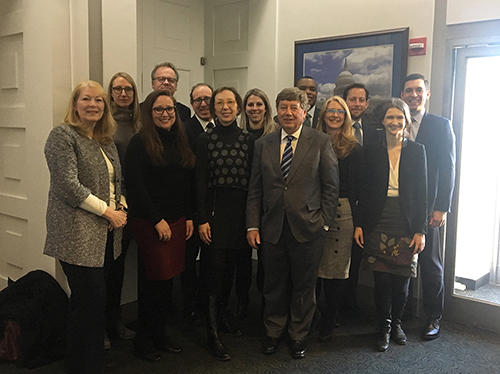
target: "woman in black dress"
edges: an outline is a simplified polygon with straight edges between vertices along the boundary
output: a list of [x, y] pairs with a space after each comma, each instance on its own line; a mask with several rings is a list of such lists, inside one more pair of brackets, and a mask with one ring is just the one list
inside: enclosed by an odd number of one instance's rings
[[171, 298], [172, 278], [184, 270], [186, 240], [191, 237], [193, 230], [191, 199], [195, 158], [189, 146], [187, 136], [175, 108], [175, 99], [166, 91], [153, 91], [144, 101], [142, 113], [142, 129], [131, 140], [126, 154], [125, 173], [131, 219], [130, 224], [135, 239], [138, 245], [139, 263], [139, 328], [134, 342], [136, 354], [147, 361], [156, 361], [160, 359], [159, 351], [181, 352], [181, 348], [170, 342], [165, 333], [167, 305]]
[[320, 130], [331, 136], [333, 147], [339, 161], [339, 184], [340, 188], [335, 223], [333, 228], [325, 234], [324, 249], [318, 272], [317, 289], [317, 296], [319, 301], [323, 289], [325, 303], [319, 303], [320, 308], [319, 339], [325, 341], [331, 338], [336, 319], [345, 281], [348, 277], [351, 257], [351, 252], [353, 237], [353, 212], [358, 200], [361, 172], [362, 150], [354, 134], [351, 117], [346, 103], [340, 96], [333, 96], [326, 101], [320, 113], [318, 124]]
[[401, 326], [401, 317], [407, 300], [410, 277], [416, 277], [417, 255], [424, 249], [427, 214], [427, 173], [425, 149], [422, 145], [404, 138], [404, 128], [410, 120], [409, 107], [400, 99], [394, 98], [384, 105], [382, 123], [385, 128], [385, 144], [365, 146], [359, 207], [354, 237], [357, 244], [364, 249], [363, 266], [373, 271], [375, 284], [375, 300], [380, 331], [375, 345], [379, 351], [387, 351], [391, 337], [397, 344], [403, 345], [407, 343], [407, 338]]
[[200, 135], [197, 145], [197, 159], [196, 174], [199, 227], [200, 238], [207, 246], [209, 260], [208, 271], [209, 276], [208, 325], [208, 342], [211, 353], [220, 360], [229, 360], [230, 356], [218, 337], [218, 323], [222, 329], [235, 335], [241, 335], [241, 331], [233, 325], [233, 319], [227, 304], [234, 277], [234, 272], [238, 262], [247, 262], [251, 255], [251, 249], [246, 242], [245, 216], [247, 192], [250, 173], [253, 147], [253, 139], [251, 135], [240, 130], [235, 119], [242, 109], [242, 100], [236, 90], [230, 87], [221, 87], [214, 92], [210, 104], [210, 108], [216, 123], [215, 127]]

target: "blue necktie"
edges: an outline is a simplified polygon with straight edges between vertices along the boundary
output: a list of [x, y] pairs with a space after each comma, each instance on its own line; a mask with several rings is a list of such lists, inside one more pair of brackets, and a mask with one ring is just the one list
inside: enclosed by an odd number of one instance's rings
[[284, 150], [281, 162], [281, 172], [284, 179], [286, 180], [290, 169], [293, 157], [292, 141], [296, 138], [292, 135], [288, 135], [286, 136], [287, 142], [284, 149]]

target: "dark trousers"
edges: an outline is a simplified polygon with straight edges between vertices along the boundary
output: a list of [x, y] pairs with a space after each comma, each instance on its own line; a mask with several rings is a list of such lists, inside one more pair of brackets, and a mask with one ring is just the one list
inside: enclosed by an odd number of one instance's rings
[[159, 345], [164, 342], [166, 331], [167, 312], [170, 304], [173, 284], [173, 279], [165, 280], [151, 280], [147, 279], [142, 263], [139, 258], [138, 277], [138, 319], [139, 323], [134, 343], [136, 349], [143, 352], [149, 350], [155, 345]]
[[419, 260], [420, 272], [422, 281], [423, 295], [424, 312], [427, 318], [434, 319], [440, 319], [442, 315], [444, 303], [444, 289], [443, 266], [441, 242], [442, 228], [437, 228], [429, 226], [427, 228], [425, 249], [419, 255]]
[[[196, 304], [204, 304], [203, 298], [205, 299], [206, 292], [203, 291], [205, 281], [204, 275], [206, 272], [204, 264], [205, 251], [200, 250], [201, 242], [196, 229], [192, 237], [186, 242], [185, 263], [185, 267], [184, 271], [181, 275], [181, 282], [183, 298], [183, 306], [184, 312], [188, 313], [194, 311], [196, 308]], [[200, 255], [200, 261], [199, 268], [198, 270], [197, 258], [199, 253]]]
[[121, 320], [121, 299], [124, 275], [126, 253], [131, 241], [131, 236], [130, 231], [126, 226], [123, 230], [122, 239], [122, 253], [117, 259], [113, 261], [109, 269], [106, 273], [106, 326], [113, 334], [116, 326], [117, 322]]
[[279, 241], [275, 244], [264, 241], [262, 248], [262, 252], [265, 277], [264, 282], [264, 323], [267, 336], [275, 338], [279, 338], [287, 327], [289, 335], [292, 340], [303, 340], [308, 334], [316, 307], [315, 289], [318, 270], [322, 252], [323, 235], [319, 234], [312, 240], [305, 243], [300, 243], [295, 240], [288, 224], [285, 220]]
[[[334, 279], [318, 278], [316, 286], [316, 296], [321, 314], [321, 317], [330, 320], [335, 320], [340, 306], [342, 305], [342, 300], [344, 288], [347, 280], [341, 279]], [[324, 303], [319, 303], [322, 291], [324, 296]]]
[[[217, 296], [221, 304], [227, 305], [234, 281], [236, 273], [236, 292], [239, 298], [243, 296], [248, 298], [248, 292], [251, 280], [251, 247], [235, 249], [223, 249], [207, 247], [208, 261], [208, 293], [213, 296]], [[250, 271], [246, 266], [250, 261]], [[236, 270], [242, 269], [243, 271]]]
[[383, 272], [379, 272], [373, 271], [375, 287], [374, 290], [375, 302], [377, 313], [377, 317], [380, 324], [382, 324], [387, 320], [392, 321], [401, 320], [408, 296], [408, 291], [410, 278]]
[[106, 290], [106, 274], [113, 263], [113, 236], [112, 232], [108, 234], [104, 267], [87, 267], [75, 265], [60, 261], [71, 291], [67, 330], [67, 344], [66, 369], [69, 374], [95, 374], [102, 373], [104, 368], [104, 342]]
[[346, 280], [343, 291], [343, 305], [348, 309], [354, 309], [358, 307], [357, 300], [357, 289], [359, 277], [360, 266], [363, 254], [363, 250], [357, 244], [353, 242], [351, 253], [351, 259], [349, 273], [349, 278]]

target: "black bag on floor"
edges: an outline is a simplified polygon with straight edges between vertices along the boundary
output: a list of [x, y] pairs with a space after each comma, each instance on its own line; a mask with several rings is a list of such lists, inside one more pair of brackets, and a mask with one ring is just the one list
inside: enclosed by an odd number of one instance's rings
[[14, 322], [19, 326], [20, 332], [17, 341], [18, 360], [17, 365], [22, 367], [33, 368], [49, 363], [64, 356], [65, 350], [65, 336], [68, 307], [68, 298], [65, 292], [51, 275], [41, 270], [36, 270], [27, 274], [0, 292], [0, 340], [5, 339], [5, 325]]

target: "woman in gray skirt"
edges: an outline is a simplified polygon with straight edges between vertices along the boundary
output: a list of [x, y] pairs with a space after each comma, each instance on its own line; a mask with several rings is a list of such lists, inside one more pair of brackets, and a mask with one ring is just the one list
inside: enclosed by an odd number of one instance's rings
[[340, 188], [336, 220], [333, 228], [325, 234], [324, 249], [318, 273], [317, 290], [318, 300], [323, 289], [325, 302], [320, 304], [319, 340], [325, 341], [331, 338], [342, 293], [344, 281], [348, 278], [351, 254], [353, 228], [353, 220], [352, 213], [358, 198], [362, 152], [361, 146], [357, 141], [353, 131], [352, 122], [348, 107], [343, 99], [338, 96], [333, 96], [325, 102], [318, 121], [320, 130], [331, 136], [333, 147], [339, 161], [339, 184]]
[[407, 343], [407, 338], [401, 326], [401, 317], [407, 300], [410, 277], [416, 277], [417, 255], [424, 249], [427, 212], [427, 171], [425, 150], [423, 146], [404, 137], [405, 126], [410, 120], [409, 107], [400, 99], [394, 98], [384, 105], [382, 123], [385, 128], [385, 142], [379, 145], [371, 145], [364, 147], [364, 160], [362, 170], [362, 179], [359, 203], [359, 214], [354, 235], [355, 242], [364, 249], [364, 254], [362, 266], [373, 271], [375, 284], [375, 300], [380, 331], [376, 343], [377, 351], [387, 351], [391, 337], [397, 344], [403, 345]]

